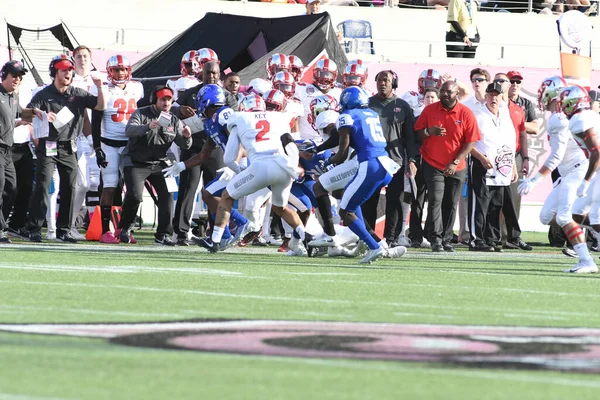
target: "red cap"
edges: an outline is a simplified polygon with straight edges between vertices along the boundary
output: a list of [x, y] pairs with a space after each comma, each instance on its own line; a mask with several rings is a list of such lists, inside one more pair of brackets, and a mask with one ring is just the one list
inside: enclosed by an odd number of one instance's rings
[[516, 71], [510, 71], [507, 74], [507, 78], [508, 76], [509, 80], [517, 78], [516, 79], [524, 80], [523, 79], [523, 77], [520, 72]]
[[156, 92], [156, 97], [157, 99], [161, 99], [164, 97], [173, 97], [173, 91], [169, 88], [164, 88]]
[[58, 62], [54, 65], [54, 66], [56, 70], [73, 70], [75, 69], [73, 64], [68, 60], [62, 60]]

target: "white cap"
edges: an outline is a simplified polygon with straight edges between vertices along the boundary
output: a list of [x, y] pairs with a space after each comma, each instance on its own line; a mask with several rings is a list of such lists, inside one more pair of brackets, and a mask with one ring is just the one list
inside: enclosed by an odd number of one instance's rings
[[326, 127], [331, 124], [335, 124], [339, 116], [339, 113], [335, 111], [331, 110], [328, 110], [321, 112], [317, 117], [315, 122], [315, 126], [320, 130], [324, 129]]

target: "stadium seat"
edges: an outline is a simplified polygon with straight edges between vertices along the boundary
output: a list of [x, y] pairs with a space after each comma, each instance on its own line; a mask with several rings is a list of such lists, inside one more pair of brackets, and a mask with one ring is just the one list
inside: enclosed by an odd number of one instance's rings
[[342, 38], [341, 42], [343, 45], [346, 53], [367, 54], [375, 55], [374, 44], [372, 38], [372, 30], [370, 22], [363, 20], [347, 20], [338, 24], [337, 28], [342, 34]]

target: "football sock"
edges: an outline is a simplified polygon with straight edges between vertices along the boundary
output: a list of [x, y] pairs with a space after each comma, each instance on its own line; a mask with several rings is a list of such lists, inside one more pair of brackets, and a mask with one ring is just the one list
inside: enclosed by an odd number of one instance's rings
[[367, 244], [370, 249], [376, 249], [380, 247], [378, 243], [367, 230], [365, 224], [362, 220], [356, 219], [350, 224], [349, 229], [353, 232], [362, 240]]
[[100, 208], [102, 227], [102, 235], [110, 230], [111, 210], [111, 206], [101, 206]]

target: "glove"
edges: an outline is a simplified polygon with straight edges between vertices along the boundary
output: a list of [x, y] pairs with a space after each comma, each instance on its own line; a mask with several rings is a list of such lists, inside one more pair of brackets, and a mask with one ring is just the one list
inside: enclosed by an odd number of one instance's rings
[[590, 183], [586, 180], [583, 180], [577, 190], [577, 197], [582, 198], [580, 197], [585, 197], [589, 184]]
[[220, 182], [227, 182], [231, 180], [235, 175], [234, 171], [228, 167], [224, 167], [218, 170], [215, 172], [220, 173], [219, 178], [218, 178]]
[[530, 178], [523, 178], [517, 190], [520, 195], [525, 195], [529, 194], [532, 189], [536, 186], [539, 181], [541, 177], [541, 175], [537, 174], [534, 177]]
[[180, 173], [186, 169], [185, 164], [184, 162], [178, 162], [172, 166], [164, 169], [162, 171], [165, 178], [178, 176]]
[[313, 154], [316, 153], [317, 144], [312, 140], [306, 140], [300, 145], [299, 150], [300, 152], [304, 152]]
[[322, 175], [332, 169], [332, 167], [329, 162], [329, 159], [325, 160], [321, 160], [315, 165], [315, 169], [318, 175]]
[[106, 168], [108, 164], [106, 160], [106, 156], [105, 152], [100, 148], [96, 148], [98, 149], [95, 149], [96, 157], [96, 162], [99, 168]]

